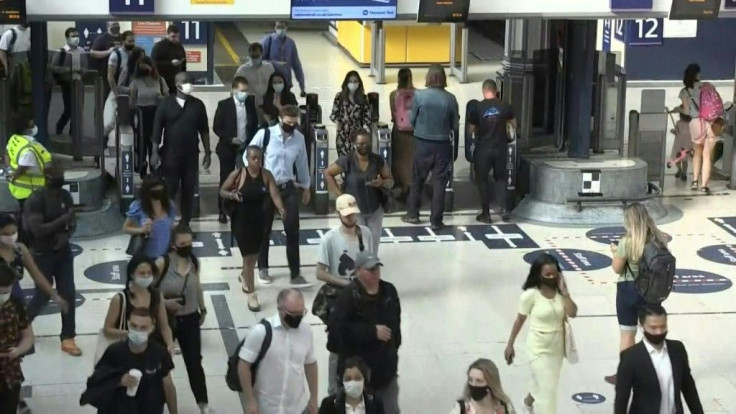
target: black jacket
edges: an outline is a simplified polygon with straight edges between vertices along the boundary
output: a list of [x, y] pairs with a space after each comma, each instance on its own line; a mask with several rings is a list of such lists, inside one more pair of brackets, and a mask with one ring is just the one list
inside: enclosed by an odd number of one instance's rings
[[[275, 106], [273, 102], [274, 98], [274, 93], [269, 85], [269, 90], [265, 93], [262, 106], [263, 112], [273, 118], [278, 118], [279, 114], [279, 109]], [[280, 95], [280, 103], [282, 106], [289, 105], [298, 105], [297, 98], [291, 91], [284, 89]]]
[[[342, 391], [335, 395], [331, 395], [322, 400], [318, 413], [321, 414], [346, 414], [345, 399], [345, 395]], [[368, 393], [364, 393], [364, 401], [366, 412], [366, 414], [383, 414], [385, 413], [383, 404], [379, 397], [373, 395]]]
[[[329, 332], [335, 336], [338, 342], [336, 352], [339, 356], [338, 369], [338, 377], [342, 376], [344, 362], [348, 357], [359, 356], [363, 358], [371, 370], [371, 386], [380, 388], [386, 385], [396, 377], [398, 368], [398, 350], [402, 343], [401, 328], [401, 309], [400, 302], [396, 289], [391, 283], [381, 280], [378, 294], [374, 298], [368, 295], [360, 282], [356, 279], [341, 292], [337, 300], [334, 311], [330, 313]], [[392, 339], [386, 343], [377, 339], [376, 325], [384, 325], [390, 328], [392, 332]]]
[[[661, 392], [656, 372], [644, 342], [639, 343], [621, 353], [617, 376], [616, 392], [614, 410], [614, 414], [647, 414], [658, 413], [660, 408]], [[684, 414], [680, 393], [682, 393], [692, 414], [703, 414], [703, 409], [700, 401], [695, 383], [690, 371], [688, 356], [684, 346], [681, 342], [667, 339], [666, 344], [672, 367], [676, 408], [677, 414]], [[631, 391], [633, 390], [633, 396], [630, 408], [628, 406]]]
[[[234, 156], [237, 150], [238, 146], [232, 144], [232, 139], [237, 137], [237, 117], [235, 100], [231, 97], [219, 101], [214, 117], [213, 128], [213, 132], [220, 138], [216, 148], [217, 155]], [[246, 115], [247, 119], [246, 130], [246, 145], [250, 142], [255, 134], [258, 130], [258, 117], [255, 105], [255, 99], [253, 95], [248, 95], [245, 102]]]
[[[187, 72], [186, 61], [186, 53], [182, 43], [174, 43], [165, 37], [154, 45], [151, 52], [151, 57], [159, 73], [164, 79], [170, 91], [174, 93], [176, 89], [175, 80], [175, 75], [180, 72]], [[179, 66], [174, 66], [171, 61], [175, 59], [183, 61]]]

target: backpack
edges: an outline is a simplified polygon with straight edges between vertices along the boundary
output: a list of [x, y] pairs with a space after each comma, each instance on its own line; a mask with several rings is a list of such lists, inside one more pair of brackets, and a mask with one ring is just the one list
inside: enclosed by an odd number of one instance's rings
[[[243, 391], [238, 372], [238, 367], [240, 359], [239, 354], [245, 342], [245, 338], [243, 338], [236, 348], [233, 354], [229, 356], [227, 364], [227, 370], [225, 378], [228, 386], [232, 391], [241, 392]], [[262, 319], [259, 323], [264, 325], [266, 332], [261, 348], [256, 359], [250, 367], [252, 385], [255, 384], [258, 366], [265, 356], [266, 353], [270, 346], [272, 338], [272, 326], [267, 320]]]
[[398, 130], [404, 132], [411, 132], [414, 128], [410, 121], [410, 113], [413, 101], [414, 93], [414, 89], [402, 89], [397, 91], [395, 99], [395, 111], [394, 116], [395, 124]]
[[[676, 260], [667, 247], [659, 245], [652, 241], [650, 241], [645, 244], [644, 250], [639, 265], [639, 274], [634, 282], [638, 292], [640, 293], [647, 303], [658, 304], [663, 302], [669, 295], [673, 288], [673, 283], [676, 267]], [[631, 271], [627, 262], [627, 268]]]
[[[58, 52], [58, 56], [57, 65], [60, 66], [64, 66], [65, 64], [67, 52], [63, 46]], [[65, 75], [64, 73], [58, 73], [52, 72], [52, 76], [55, 82], [59, 84], [66, 82]]]
[[[239, 147], [236, 154], [236, 167], [241, 168], [245, 166], [243, 160], [243, 156], [247, 147], [251, 143], [247, 142], [243, 142]], [[270, 140], [270, 127], [263, 128], [264, 134], [262, 142], [262, 162], [265, 167], [265, 161], [266, 151], [268, 147]]]
[[713, 85], [707, 83], [703, 83], [700, 88], [699, 99], [699, 114], [700, 118], [708, 122], [712, 122], [724, 115], [724, 109], [723, 102], [721, 97]]

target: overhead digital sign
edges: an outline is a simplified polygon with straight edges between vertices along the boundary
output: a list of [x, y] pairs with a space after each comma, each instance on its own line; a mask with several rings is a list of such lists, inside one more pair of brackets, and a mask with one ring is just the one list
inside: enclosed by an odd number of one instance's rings
[[397, 0], [291, 0], [291, 20], [365, 20], [374, 21], [393, 20], [397, 18]]
[[673, 0], [669, 16], [670, 21], [671, 20], [711, 19], [718, 18], [720, 9], [721, 0]]
[[421, 23], [462, 23], [467, 21], [468, 17], [470, 0], [420, 0], [419, 5], [419, 9], [417, 15], [417, 21]]
[[26, 23], [26, 0], [0, 0], [0, 24], [17, 24]]

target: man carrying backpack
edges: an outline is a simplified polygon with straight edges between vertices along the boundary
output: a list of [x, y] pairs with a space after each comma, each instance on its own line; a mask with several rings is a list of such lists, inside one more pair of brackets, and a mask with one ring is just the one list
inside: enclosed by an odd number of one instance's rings
[[65, 31], [66, 44], [58, 51], [52, 62], [51, 71], [55, 82], [61, 87], [64, 109], [56, 125], [56, 134], [60, 136], [70, 119], [72, 110], [71, 106], [72, 84], [73, 80], [82, 80], [82, 71], [86, 66], [87, 56], [79, 46], [80, 40], [80, 33], [75, 27], [69, 27]]
[[32, 117], [33, 113], [32, 110], [31, 71], [29, 54], [31, 46], [29, 24], [23, 23], [5, 31], [0, 38], [0, 72], [0, 77], [9, 78], [10, 94], [10, 98], [16, 111], [22, 111], [24, 116]]

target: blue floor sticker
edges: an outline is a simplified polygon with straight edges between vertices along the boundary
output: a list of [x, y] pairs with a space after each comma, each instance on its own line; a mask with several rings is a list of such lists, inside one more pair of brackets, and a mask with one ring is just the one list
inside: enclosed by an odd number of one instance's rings
[[717, 263], [729, 265], [736, 265], [736, 245], [712, 245], [701, 248], [697, 252], [698, 256], [704, 259]]
[[573, 394], [572, 399], [578, 403], [587, 404], [600, 404], [606, 401], [606, 398], [602, 395], [595, 393], [585, 392]]
[[673, 291], [678, 293], [693, 294], [720, 292], [729, 289], [732, 285], [732, 281], [725, 277], [717, 274], [698, 270], [688, 269], [677, 269], [674, 280]]
[[[48, 303], [38, 315], [47, 315], [60, 314], [61, 309], [59, 307], [55, 302], [49, 300]], [[29, 304], [34, 296], [36, 289], [23, 289], [23, 293], [26, 304]], [[75, 308], [78, 308], [84, 304], [85, 300], [84, 296], [77, 292], [76, 291], [75, 304]]]
[[84, 272], [85, 277], [89, 279], [100, 283], [121, 285], [125, 284], [127, 264], [128, 260], [122, 260], [120, 261], [116, 261], [100, 263], [87, 268]]
[[558, 261], [563, 271], [589, 271], [602, 269], [610, 266], [612, 262], [611, 258], [605, 255], [592, 251], [573, 249], [549, 249], [547, 250], [539, 250], [528, 253], [524, 256], [524, 260], [529, 264], [533, 263], [536, 258], [543, 253], [548, 253], [555, 257]]
[[216, 257], [223, 257], [232, 256], [230, 249], [230, 232], [197, 232], [194, 240], [192, 244], [194, 254], [199, 258]]
[[736, 217], [711, 217], [709, 219], [721, 228], [726, 231], [733, 236], [736, 237]]
[[[586, 237], [592, 240], [600, 243], [609, 245], [612, 243], [618, 242], [626, 233], [624, 226], [613, 226], [611, 227], [605, 227], [597, 228], [590, 230], [586, 233]], [[670, 235], [666, 234], [668, 241], [672, 241], [672, 237]]]

